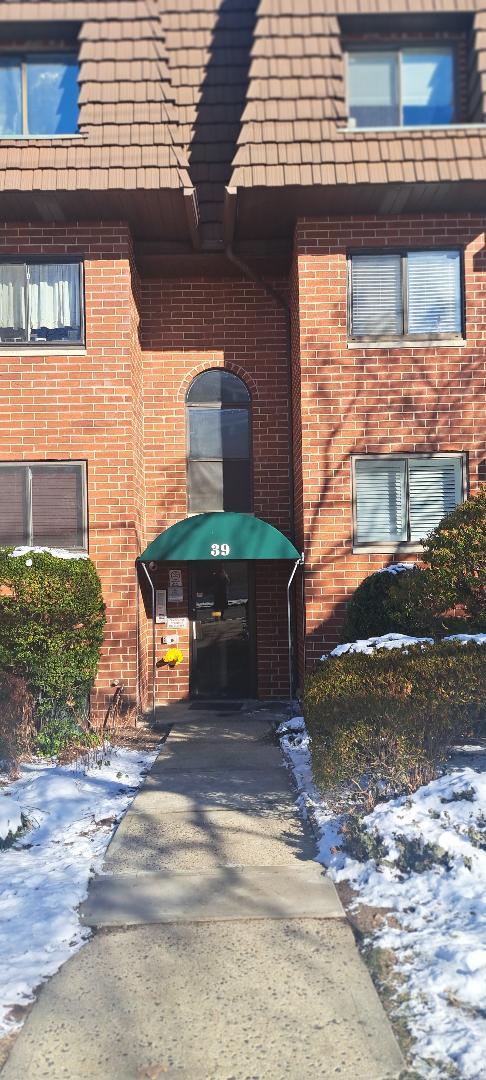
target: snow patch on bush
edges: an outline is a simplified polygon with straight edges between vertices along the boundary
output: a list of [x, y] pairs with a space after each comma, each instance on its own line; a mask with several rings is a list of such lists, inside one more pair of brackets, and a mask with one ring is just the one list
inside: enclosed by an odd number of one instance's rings
[[21, 546], [17, 546], [10, 554], [11, 557], [21, 557], [35, 553], [48, 553], [60, 559], [88, 559], [88, 554], [83, 552], [75, 551], [71, 551], [67, 549], [46, 547], [42, 546], [37, 547]]
[[[330, 653], [324, 654], [320, 657], [321, 661], [327, 660], [329, 656], [339, 656], [351, 653], [359, 653], [370, 654], [381, 648], [387, 649], [404, 648], [419, 644], [434, 644], [434, 639], [429, 637], [417, 637], [396, 633], [389, 633], [384, 635], [371, 637], [338, 645]], [[486, 634], [478, 633], [474, 634], [456, 634], [445, 637], [440, 641], [458, 641], [462, 643], [475, 642], [479, 644], [486, 644]]]

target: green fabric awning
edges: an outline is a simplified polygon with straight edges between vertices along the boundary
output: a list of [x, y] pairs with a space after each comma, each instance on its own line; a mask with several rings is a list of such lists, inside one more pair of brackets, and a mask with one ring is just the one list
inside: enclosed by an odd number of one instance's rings
[[235, 560], [300, 560], [300, 554], [292, 543], [278, 530], [266, 522], [251, 515], [228, 512], [215, 512], [193, 516], [178, 522], [159, 535], [138, 558], [143, 562], [165, 562]]

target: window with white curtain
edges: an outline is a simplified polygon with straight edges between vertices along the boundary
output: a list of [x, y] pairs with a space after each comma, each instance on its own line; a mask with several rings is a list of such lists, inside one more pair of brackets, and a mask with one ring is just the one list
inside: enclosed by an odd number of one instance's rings
[[348, 329], [350, 339], [365, 340], [413, 338], [425, 339], [462, 337], [463, 317], [461, 255], [460, 250], [428, 250], [393, 253], [352, 254], [349, 259], [349, 278]]
[[83, 344], [82, 280], [82, 264], [78, 261], [65, 262], [0, 262], [0, 343], [25, 345], [36, 344], [57, 344], [62, 343]]
[[436, 527], [444, 516], [455, 508], [465, 497], [465, 468], [464, 455], [451, 453], [426, 455], [358, 455], [353, 460], [354, 512], [354, 542], [356, 546], [364, 545], [393, 546], [407, 544], [418, 545]]

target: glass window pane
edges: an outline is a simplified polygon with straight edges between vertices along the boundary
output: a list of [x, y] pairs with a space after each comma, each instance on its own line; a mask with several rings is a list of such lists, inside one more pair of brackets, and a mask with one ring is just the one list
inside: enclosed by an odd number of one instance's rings
[[27, 338], [26, 315], [26, 297], [27, 281], [25, 264], [0, 264], [0, 342], [25, 342]]
[[249, 461], [234, 461], [225, 460], [223, 464], [223, 510], [243, 513], [251, 511], [251, 478]]
[[188, 403], [225, 403], [229, 404], [238, 402], [245, 403], [251, 401], [247, 388], [241, 379], [224, 369], [212, 369], [197, 375], [188, 392], [187, 397]]
[[22, 134], [21, 76], [21, 67], [19, 61], [2, 58], [0, 65], [0, 136]]
[[444, 48], [430, 49], [403, 49], [402, 54], [402, 68], [401, 72], [403, 115], [403, 124], [407, 126], [421, 125], [450, 124], [454, 119], [454, 59], [452, 49]]
[[375, 52], [362, 51], [348, 53], [348, 85], [349, 115], [359, 127], [397, 126], [400, 121], [397, 90], [397, 53]]
[[63, 134], [76, 133], [78, 128], [78, 86], [77, 79], [79, 68], [77, 61], [61, 58], [52, 60], [39, 58], [29, 59], [27, 63], [27, 91], [28, 129], [30, 134]]
[[462, 461], [460, 457], [437, 457], [428, 459], [409, 459], [409, 466], [410, 538], [412, 542], [422, 542], [429, 533], [437, 526], [444, 516], [455, 508], [462, 499]]
[[52, 263], [28, 265], [29, 315], [29, 341], [81, 341], [81, 306], [80, 267], [78, 263]]
[[189, 512], [194, 513], [201, 513], [213, 511], [220, 511], [224, 510], [223, 499], [223, 461], [204, 461], [190, 460], [188, 464], [188, 490]]
[[47, 546], [78, 549], [84, 546], [83, 522], [84, 512], [81, 468], [77, 465], [32, 465], [31, 469], [32, 473], [32, 509], [33, 543], [38, 546]]
[[351, 312], [351, 332], [353, 337], [375, 337], [398, 336], [403, 335], [403, 309], [401, 279], [401, 257], [397, 255], [379, 255], [353, 256], [351, 262], [351, 285], [352, 289]]
[[356, 460], [355, 467], [356, 531], [356, 542], [361, 543], [395, 542], [406, 541], [407, 535], [405, 481], [406, 483], [406, 462], [402, 459], [385, 458], [381, 459], [372, 458]]
[[239, 458], [249, 458], [249, 414], [247, 408], [229, 409], [194, 407], [188, 409], [189, 419], [189, 452], [191, 458], [220, 458], [224, 457]]
[[460, 334], [462, 327], [460, 253], [456, 251], [432, 251], [428, 252], [409, 252], [407, 259], [408, 301], [408, 333], [413, 334], [440, 334], [445, 333]]
[[28, 473], [26, 466], [2, 466], [0, 470], [0, 545], [23, 545], [29, 543], [28, 524], [27, 489]]

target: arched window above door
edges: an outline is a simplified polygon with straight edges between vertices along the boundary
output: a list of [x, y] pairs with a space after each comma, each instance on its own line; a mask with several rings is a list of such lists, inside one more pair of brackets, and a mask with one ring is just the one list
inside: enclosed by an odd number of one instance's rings
[[251, 475], [251, 403], [248, 389], [239, 377], [223, 369], [211, 369], [196, 376], [189, 389], [186, 398], [188, 453], [188, 508], [190, 513], [221, 511], [252, 512]]

